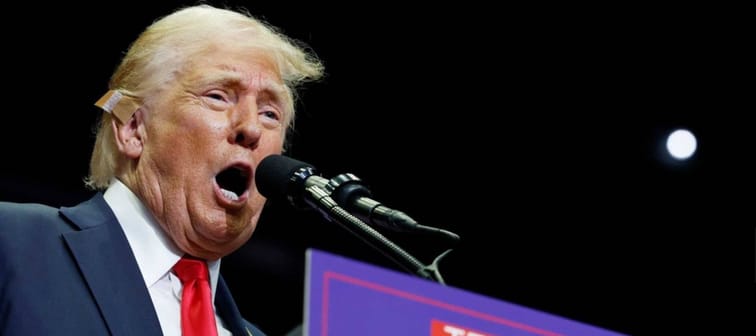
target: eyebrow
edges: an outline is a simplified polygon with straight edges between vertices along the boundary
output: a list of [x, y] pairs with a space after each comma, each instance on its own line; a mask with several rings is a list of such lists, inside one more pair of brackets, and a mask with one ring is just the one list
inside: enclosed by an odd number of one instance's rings
[[[234, 71], [224, 70], [218, 72], [214, 72], [210, 74], [204, 74], [194, 82], [195, 84], [201, 86], [206, 86], [214, 84], [221, 85], [227, 87], [244, 87], [244, 77], [239, 73]], [[279, 96], [285, 97], [287, 90], [285, 89], [285, 85], [274, 81], [270, 79], [265, 79], [260, 86], [260, 90], [270, 92]]]

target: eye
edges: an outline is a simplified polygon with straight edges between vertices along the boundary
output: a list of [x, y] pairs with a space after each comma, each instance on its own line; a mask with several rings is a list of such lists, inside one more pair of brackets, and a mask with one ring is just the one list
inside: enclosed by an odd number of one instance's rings
[[280, 120], [280, 116], [276, 111], [268, 110], [264, 110], [266, 111], [262, 111], [261, 113], [264, 117], [269, 118], [275, 120]]
[[205, 105], [211, 109], [221, 111], [225, 110], [231, 107], [231, 104], [234, 104], [235, 97], [233, 91], [227, 91], [219, 89], [214, 89], [204, 93], [201, 98]]
[[261, 122], [264, 127], [271, 129], [277, 128], [281, 126], [281, 116], [280, 112], [274, 109], [263, 109], [258, 113], [261, 117]]
[[230, 101], [228, 96], [225, 92], [218, 90], [214, 90], [205, 94], [205, 97], [210, 98], [210, 99], [220, 101], [226, 102]]

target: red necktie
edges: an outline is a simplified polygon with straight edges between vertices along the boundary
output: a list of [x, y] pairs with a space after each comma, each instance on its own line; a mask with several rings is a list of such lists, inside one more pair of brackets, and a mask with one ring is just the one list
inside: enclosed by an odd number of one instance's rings
[[207, 264], [204, 260], [200, 260], [185, 255], [174, 267], [174, 271], [181, 281], [183, 285], [181, 304], [181, 326], [183, 336], [217, 336], [217, 332], [211, 294]]

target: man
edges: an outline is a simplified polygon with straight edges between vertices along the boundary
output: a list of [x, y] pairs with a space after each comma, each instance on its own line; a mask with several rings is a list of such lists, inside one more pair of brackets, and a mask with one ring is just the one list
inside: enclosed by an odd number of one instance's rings
[[200, 307], [185, 296], [196, 286], [185, 284], [178, 264], [199, 261], [205, 292], [195, 297], [209, 296], [209, 335], [263, 335], [256, 327], [242, 318], [219, 273], [220, 259], [237, 249], [252, 236], [265, 201], [254, 185], [255, 166], [266, 156], [282, 152], [288, 127], [294, 117], [294, 90], [298, 84], [321, 77], [322, 63], [287, 38], [246, 14], [202, 5], [179, 10], [150, 25], [133, 44], [111, 78], [108, 92], [95, 104], [105, 111], [99, 126], [86, 183], [98, 192], [93, 198], [74, 207], [57, 209], [37, 204], [0, 203], [0, 335], [186, 335], [197, 330], [187, 306]]

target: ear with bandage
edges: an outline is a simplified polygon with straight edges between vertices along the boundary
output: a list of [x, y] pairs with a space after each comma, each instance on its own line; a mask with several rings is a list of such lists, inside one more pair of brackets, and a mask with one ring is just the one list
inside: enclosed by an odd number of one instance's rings
[[110, 90], [95, 103], [96, 106], [113, 115], [116, 119], [125, 124], [132, 116], [140, 105], [132, 98], [124, 95], [118, 91], [114, 90]]

